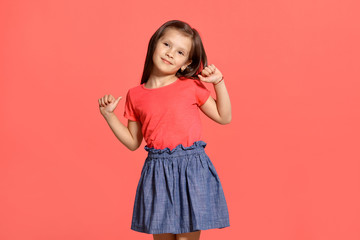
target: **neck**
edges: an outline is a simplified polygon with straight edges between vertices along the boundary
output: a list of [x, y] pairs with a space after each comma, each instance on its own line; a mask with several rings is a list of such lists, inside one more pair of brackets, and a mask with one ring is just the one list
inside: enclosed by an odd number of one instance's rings
[[151, 74], [147, 82], [146, 83], [146, 87], [153, 88], [157, 88], [171, 83], [177, 80], [178, 77], [175, 75], [166, 75], [158, 76], [160, 75]]

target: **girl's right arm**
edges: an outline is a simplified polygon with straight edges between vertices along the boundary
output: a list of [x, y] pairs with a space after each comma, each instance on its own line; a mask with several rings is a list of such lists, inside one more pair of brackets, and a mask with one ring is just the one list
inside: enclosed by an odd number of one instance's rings
[[111, 113], [107, 113], [103, 115], [108, 124], [115, 135], [120, 141], [120, 142], [126, 146], [129, 150], [134, 151], [138, 149], [142, 142], [142, 137], [143, 139], [141, 128], [141, 123], [136, 121], [128, 120], [128, 127], [121, 123], [115, 114], [113, 112]]
[[111, 95], [105, 95], [104, 97], [98, 100], [100, 113], [101, 113], [107, 122], [114, 134], [119, 139], [121, 143], [125, 145], [129, 150], [134, 151], [141, 145], [142, 139], [143, 137], [141, 129], [141, 123], [137, 121], [128, 120], [128, 125], [127, 127], [118, 120], [117, 116], [113, 112], [118, 104], [122, 96], [116, 99]]

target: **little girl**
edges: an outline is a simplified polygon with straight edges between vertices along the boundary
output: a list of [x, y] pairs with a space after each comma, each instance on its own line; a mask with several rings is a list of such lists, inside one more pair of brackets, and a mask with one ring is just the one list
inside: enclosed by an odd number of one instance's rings
[[[201, 230], [230, 227], [228, 209], [220, 180], [213, 164], [205, 151], [206, 143], [201, 140], [201, 125], [199, 109], [210, 118], [220, 124], [228, 124], [231, 120], [231, 107], [229, 97], [222, 74], [213, 64], [208, 66], [206, 54], [199, 33], [185, 22], [174, 20], [165, 23], [158, 29], [150, 39], [142, 77], [140, 85], [129, 89], [126, 98], [124, 115], [128, 120], [128, 126], [123, 125], [113, 112], [122, 97], [116, 99], [111, 95], [106, 95], [98, 100], [101, 113], [118, 139], [129, 149], [134, 151], [140, 147], [144, 136], [146, 143], [147, 157], [143, 166], [138, 184], [134, 203], [131, 229], [135, 231], [152, 234], [155, 240], [164, 239], [199, 239]], [[213, 84], [217, 99], [213, 99], [202, 81]]]

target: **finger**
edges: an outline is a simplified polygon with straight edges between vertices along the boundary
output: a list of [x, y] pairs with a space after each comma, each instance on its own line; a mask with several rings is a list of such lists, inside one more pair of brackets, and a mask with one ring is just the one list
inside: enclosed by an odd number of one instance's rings
[[203, 77], [203, 76], [199, 74], [198, 76], [201, 81], [208, 82], [206, 79], [206, 77]]
[[207, 68], [202, 71], [203, 75], [209, 76], [210, 74], [208, 69]]
[[212, 71], [210, 67], [208, 65], [205, 69], [208, 73], [210, 75]]
[[103, 98], [106, 98], [104, 99], [105, 105], [108, 105], [108, 101], [109, 95], [107, 95]]
[[215, 67], [212, 65], [210, 65], [209, 67], [211, 70], [212, 75], [215, 71]]
[[98, 101], [99, 107], [101, 107], [101, 100], [99, 98]]
[[209, 75], [212, 74], [212, 71], [210, 67], [206, 67], [206, 69], [205, 69], [208, 73]]
[[108, 103], [112, 103], [114, 101], [114, 97], [111, 95], [109, 95], [108, 99]]
[[103, 98], [102, 97], [100, 101], [101, 101], [102, 108], [103, 107], [105, 107], [104, 101], [104, 97]]

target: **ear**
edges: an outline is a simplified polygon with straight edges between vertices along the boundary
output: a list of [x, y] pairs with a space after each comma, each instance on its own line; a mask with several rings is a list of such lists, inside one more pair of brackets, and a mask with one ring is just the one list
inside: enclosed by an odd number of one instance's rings
[[189, 65], [192, 63], [192, 60], [188, 60], [181, 68], [181, 71], [184, 71], [187, 67]]

